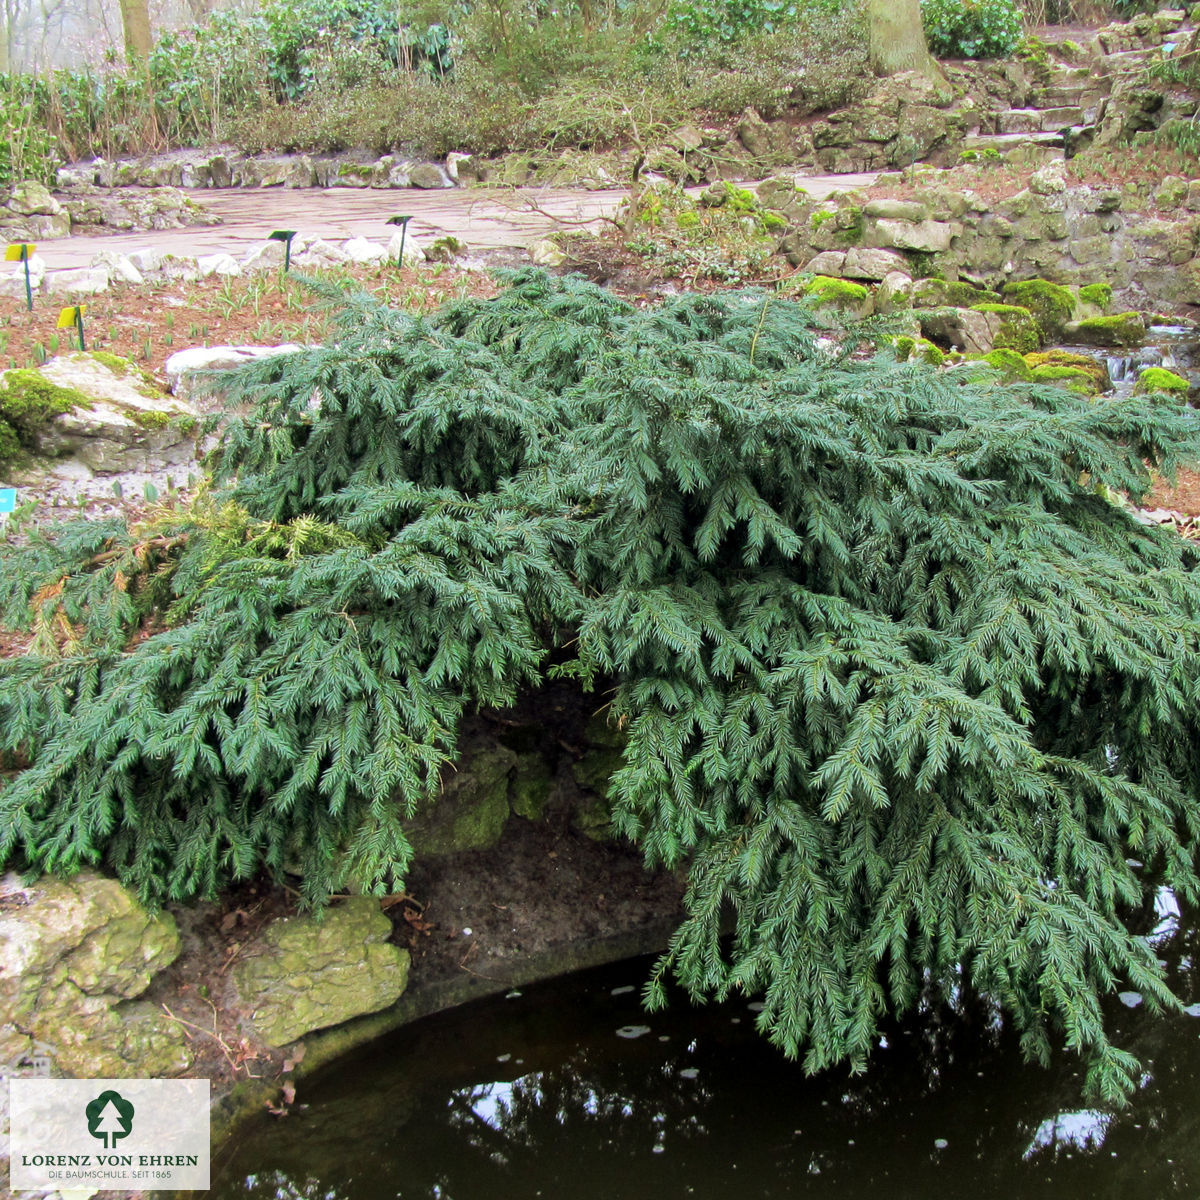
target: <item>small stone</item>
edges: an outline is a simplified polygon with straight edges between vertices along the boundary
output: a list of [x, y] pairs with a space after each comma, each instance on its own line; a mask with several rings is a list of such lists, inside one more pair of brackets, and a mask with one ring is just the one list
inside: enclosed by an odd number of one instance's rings
[[908, 260], [902, 255], [885, 249], [855, 247], [847, 252], [841, 273], [845, 278], [873, 281], [880, 281], [893, 272], [907, 272], [909, 268]]
[[846, 251], [823, 251], [812, 258], [803, 266], [803, 271], [810, 274], [836, 277], [840, 277], [847, 257]]
[[1167, 209], [1177, 208], [1187, 200], [1189, 192], [1189, 183], [1182, 178], [1174, 175], [1167, 175], [1154, 193], [1153, 199], [1157, 207]]
[[351, 262], [361, 265], [379, 263], [386, 259], [387, 253], [384, 247], [361, 236], [346, 240], [342, 245], [342, 250]]
[[931, 216], [927, 206], [917, 202], [888, 198], [881, 198], [870, 201], [864, 208], [864, 216], [888, 220], [898, 220], [919, 223], [926, 220]]
[[103, 251], [92, 259], [92, 266], [106, 267], [109, 271], [113, 280], [134, 285], [142, 285], [145, 281], [144, 276], [128, 256], [107, 251]]
[[567, 260], [567, 255], [558, 244], [549, 239], [543, 239], [533, 244], [530, 248], [530, 257], [535, 264], [548, 267], [559, 267]]
[[278, 269], [284, 266], [286, 256], [284, 244], [277, 241], [268, 241], [257, 246], [248, 252], [242, 260], [241, 264], [244, 271], [248, 272]]
[[57, 216], [63, 212], [62, 206], [51, 194], [45, 186], [35, 180], [23, 180], [14, 185], [6, 206], [12, 211], [22, 215], [48, 215]]
[[110, 286], [110, 275], [108, 269], [103, 267], [61, 269], [47, 275], [43, 283], [43, 292], [49, 296], [70, 296], [96, 294], [104, 291]]
[[390, 237], [386, 250], [386, 256], [389, 261], [399, 263], [402, 246], [403, 248], [403, 267], [414, 268], [420, 267], [427, 261], [425, 253], [417, 239], [410, 234], [406, 238], [398, 231]]
[[928, 220], [917, 223], [904, 219], [872, 219], [868, 220], [864, 236], [865, 246], [938, 253], [949, 249], [953, 231], [950, 224]]
[[1063, 163], [1055, 161], [1034, 173], [1030, 179], [1029, 190], [1039, 195], [1053, 195], [1060, 194], [1066, 191], [1065, 167]]
[[225, 277], [241, 276], [242, 272], [241, 266], [232, 255], [225, 253], [197, 257], [196, 264], [200, 278], [204, 279], [214, 275]]
[[421, 163], [412, 167], [409, 173], [410, 186], [422, 189], [441, 189], [453, 186], [453, 182], [439, 165], [431, 163]]

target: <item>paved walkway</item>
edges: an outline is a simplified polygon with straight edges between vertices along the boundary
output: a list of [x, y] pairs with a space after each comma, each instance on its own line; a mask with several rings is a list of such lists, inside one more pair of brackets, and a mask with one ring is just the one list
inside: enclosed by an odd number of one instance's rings
[[[385, 243], [395, 230], [384, 223], [396, 212], [414, 216], [408, 231], [424, 242], [449, 233], [474, 250], [525, 246], [556, 227], [556, 219], [594, 228], [602, 227], [604, 216], [614, 214], [627, 193], [623, 190], [529, 189], [378, 190], [336, 189], [195, 190], [188, 194], [224, 220], [217, 226], [96, 236], [81, 236], [39, 243], [38, 252], [51, 269], [85, 266], [102, 250], [124, 253], [149, 246], [182, 256], [228, 252], [239, 258], [274, 229], [288, 228], [336, 242], [358, 235]], [[867, 186], [875, 181], [874, 175], [796, 176], [809, 193], [819, 199], [834, 190]]]

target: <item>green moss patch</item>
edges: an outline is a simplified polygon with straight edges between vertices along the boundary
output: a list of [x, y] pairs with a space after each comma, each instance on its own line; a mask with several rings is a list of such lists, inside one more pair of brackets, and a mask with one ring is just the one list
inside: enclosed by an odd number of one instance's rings
[[[1092, 357], [1063, 350], [1050, 350], [1042, 353], [1026, 355], [1024, 361], [1031, 370], [1036, 381], [1051, 381], [1045, 372], [1044, 368], [1066, 368], [1081, 376], [1086, 375], [1090, 383], [1090, 394], [1097, 395], [1109, 390], [1111, 383], [1106, 364]], [[1053, 378], [1061, 379], [1067, 376], [1058, 375]], [[1038, 371], [1044, 372], [1039, 376]]]
[[1081, 302], [1098, 307], [1106, 314], [1111, 305], [1113, 296], [1113, 290], [1110, 284], [1103, 282], [1099, 282], [1083, 286], [1079, 290], [1079, 298]]
[[1032, 381], [1036, 383], [1065, 387], [1082, 395], [1092, 397], [1096, 395], [1093, 381], [1088, 372], [1079, 368], [1068, 366], [1044, 365], [1033, 370]]
[[1162, 367], [1151, 367], [1142, 372], [1138, 379], [1134, 390], [1136, 394], [1162, 393], [1178, 399], [1186, 399], [1190, 389], [1189, 381]]
[[1124, 348], [1138, 346], [1145, 340], [1146, 327], [1140, 314], [1135, 311], [1118, 314], [1087, 318], [1074, 327], [1074, 336], [1083, 343], [1096, 346]]
[[971, 306], [973, 311], [999, 315], [1002, 319], [994, 341], [994, 349], [1011, 349], [1022, 355], [1035, 352], [1041, 347], [1043, 339], [1041, 328], [1037, 320], [1029, 310], [1021, 306], [985, 303]]
[[934, 278], [928, 278], [920, 281], [914, 288], [912, 294], [912, 307], [925, 308], [938, 308], [943, 307], [970, 308], [981, 303], [997, 303], [1001, 301], [1000, 294], [960, 281], [953, 282]]
[[1037, 321], [1044, 339], [1049, 340], [1061, 336], [1066, 325], [1074, 316], [1076, 304], [1075, 296], [1066, 288], [1043, 279], [1032, 279], [1004, 285], [1003, 295], [1010, 304], [1022, 307], [1031, 312]]
[[19, 368], [4, 372], [0, 377], [0, 460], [11, 459], [23, 449], [32, 448], [38, 430], [54, 417], [75, 408], [91, 409], [93, 403], [83, 392], [52, 383], [36, 370]]
[[862, 285], [838, 278], [823, 276], [816, 276], [803, 288], [803, 294], [813, 299], [818, 307], [832, 307], [857, 310], [863, 307], [869, 299], [868, 289]]
[[1020, 354], [1011, 349], [1001, 348], [992, 351], [982, 357], [981, 361], [1000, 373], [1005, 382], [1028, 382], [1032, 380], [1033, 373]]

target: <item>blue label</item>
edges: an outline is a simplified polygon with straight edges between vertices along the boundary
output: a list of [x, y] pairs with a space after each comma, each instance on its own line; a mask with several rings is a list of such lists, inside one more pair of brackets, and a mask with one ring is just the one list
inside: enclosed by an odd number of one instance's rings
[[15, 510], [17, 491], [13, 488], [0, 488], [0, 513], [11, 513]]

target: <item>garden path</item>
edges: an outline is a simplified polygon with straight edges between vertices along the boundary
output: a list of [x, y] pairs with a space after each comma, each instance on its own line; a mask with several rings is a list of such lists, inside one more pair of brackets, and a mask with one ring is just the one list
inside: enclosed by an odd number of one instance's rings
[[[107, 235], [80, 236], [40, 243], [37, 251], [51, 269], [87, 266], [100, 251], [124, 253], [149, 246], [178, 255], [200, 255], [227, 252], [239, 258], [276, 228], [288, 228], [336, 242], [359, 235], [385, 243], [393, 231], [384, 221], [395, 213], [413, 214], [409, 231], [423, 242], [444, 235], [455, 235], [473, 251], [524, 246], [552, 231], [560, 221], [597, 228], [605, 217], [614, 214], [627, 193], [624, 189], [593, 191], [560, 188], [406, 191], [339, 189], [198, 190], [187, 193], [222, 219], [222, 225]], [[834, 190], [870, 186], [874, 175], [797, 176], [797, 181], [819, 199]]]

